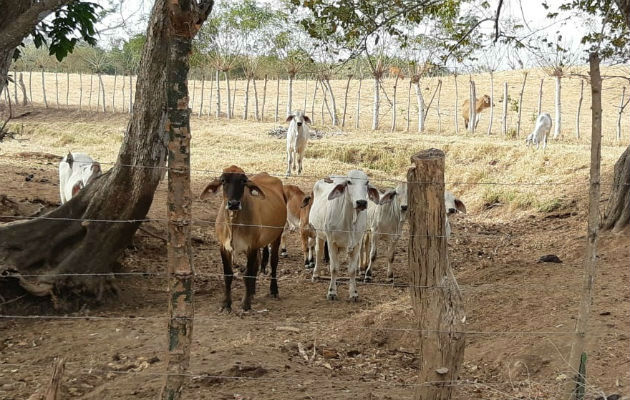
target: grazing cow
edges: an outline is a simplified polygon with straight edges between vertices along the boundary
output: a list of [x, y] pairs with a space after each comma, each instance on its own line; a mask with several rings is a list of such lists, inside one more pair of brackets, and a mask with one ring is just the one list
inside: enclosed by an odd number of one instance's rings
[[525, 141], [527, 145], [534, 144], [536, 145], [536, 149], [538, 149], [541, 142], [543, 143], [543, 150], [546, 149], [547, 142], [547, 138], [551, 130], [552, 126], [552, 121], [551, 117], [549, 113], [541, 113], [537, 118], [535, 127], [533, 131], [527, 137]]
[[445, 191], [444, 194], [445, 199], [446, 221], [446, 236], [450, 238], [451, 230], [449, 221], [448, 216], [455, 214], [459, 212], [466, 213], [466, 208], [464, 203], [459, 199], [454, 196], [451, 192]]
[[[475, 114], [476, 114], [475, 127], [476, 128], [478, 124], [481, 112], [487, 108], [489, 108], [491, 104], [491, 99], [487, 94], [482, 97], [476, 99]], [[468, 128], [469, 121], [470, 117], [470, 103], [468, 99], [463, 102], [461, 110], [464, 120], [465, 127]]]
[[286, 242], [286, 235], [289, 230], [294, 232], [297, 228], [300, 231], [301, 245], [304, 257], [304, 264], [306, 268], [310, 268], [314, 267], [314, 249], [315, 233], [309, 223], [309, 214], [312, 203], [312, 195], [307, 195], [298, 187], [294, 185], [283, 185], [284, 193], [287, 200], [287, 223], [282, 235], [281, 246], [281, 256], [287, 257]]
[[310, 135], [308, 125], [311, 122], [309, 117], [305, 115], [303, 111], [298, 110], [287, 117], [286, 122], [290, 122], [287, 133], [287, 169], [286, 176], [291, 176], [291, 166], [295, 172], [296, 166], [296, 159], [298, 164], [298, 174], [301, 174], [302, 170], [302, 162], [307, 143]]
[[276, 273], [278, 262], [278, 253], [283, 229], [287, 220], [286, 201], [281, 180], [263, 173], [248, 177], [242, 169], [233, 165], [223, 170], [222, 175], [210, 182], [201, 194], [202, 199], [216, 193], [221, 186], [223, 190], [223, 199], [216, 219], [215, 230], [220, 246], [220, 251], [223, 265], [225, 285], [225, 297], [221, 308], [226, 311], [231, 311], [231, 285], [233, 277], [232, 262], [234, 253], [244, 253], [247, 258], [246, 276], [244, 276], [246, 292], [242, 305], [243, 310], [250, 310], [252, 298], [255, 292], [256, 276], [258, 271], [260, 249], [271, 243], [271, 276], [270, 293], [273, 298], [278, 296]]
[[391, 78], [395, 78], [397, 77], [400, 79], [404, 79], [405, 77], [404, 73], [401, 70], [401, 68], [394, 66], [390, 66], [388, 71]]
[[[378, 239], [384, 239], [387, 243], [387, 278], [393, 281], [393, 272], [392, 267], [396, 245], [402, 232], [402, 228], [406, 218], [408, 206], [407, 197], [407, 183], [400, 183], [397, 187], [388, 191], [380, 196], [380, 200], [378, 205], [369, 204], [368, 209], [368, 229], [363, 239], [361, 255], [361, 269], [365, 269], [365, 282], [370, 281], [372, 277], [372, 264], [376, 260], [377, 252], [377, 243]], [[368, 241], [370, 244], [369, 258], [367, 253]]]
[[59, 165], [59, 185], [61, 204], [64, 204], [77, 194], [81, 189], [89, 184], [97, 177], [101, 175], [101, 167], [99, 163], [94, 161], [88, 154], [76, 152], [76, 153], [69, 152], [61, 161]]
[[346, 249], [348, 254], [349, 294], [350, 299], [355, 301], [359, 298], [356, 286], [356, 273], [358, 266], [362, 238], [367, 228], [367, 210], [368, 199], [375, 203], [379, 202], [379, 191], [369, 183], [367, 175], [363, 172], [358, 170], [350, 170], [346, 176], [337, 176], [317, 181], [313, 189], [313, 202], [309, 216], [310, 223], [316, 232], [315, 256], [315, 266], [313, 272], [313, 281], [318, 277], [319, 265], [325, 241], [327, 241], [330, 255], [330, 283], [327, 295], [328, 300], [333, 300], [337, 298], [337, 290], [336, 279], [340, 261], [340, 254], [342, 249]]

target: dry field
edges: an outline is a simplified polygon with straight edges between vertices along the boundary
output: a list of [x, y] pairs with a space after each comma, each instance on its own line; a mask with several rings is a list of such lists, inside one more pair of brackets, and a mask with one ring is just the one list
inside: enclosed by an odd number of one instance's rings
[[[481, 134], [455, 135], [444, 123], [442, 135], [431, 128], [427, 134], [359, 130], [342, 133], [316, 122], [315, 128], [327, 132], [322, 139], [311, 141], [306, 155], [304, 176], [286, 180], [308, 190], [318, 178], [357, 167], [366, 170], [374, 184], [383, 189], [404, 176], [411, 153], [433, 146], [446, 151], [446, 187], [465, 201], [469, 213], [455, 218], [448, 254], [464, 296], [469, 331], [461, 384], [457, 385], [455, 399], [558, 399], [579, 297], [586, 225], [589, 140], [573, 140], [568, 130], [560, 141], [552, 141], [545, 153], [526, 148], [521, 139]], [[280, 260], [279, 301], [266, 296], [269, 279], [261, 275], [252, 313], [225, 315], [218, 311], [223, 289], [220, 258], [209, 221], [215, 218], [218, 199], [194, 202], [194, 262], [196, 270], [196, 315], [190, 377], [186, 382], [184, 399], [410, 399], [417, 374], [416, 333], [407, 289], [385, 284], [384, 258], [377, 259], [374, 284], [359, 286], [360, 302], [326, 301], [326, 281], [312, 283], [302, 265], [297, 236], [290, 237], [288, 258]], [[21, 292], [3, 292], [2, 309], [2, 315], [50, 315], [48, 319], [0, 319], [0, 399], [24, 399], [47, 382], [53, 357], [64, 354], [68, 364], [64, 379], [64, 398], [101, 399], [154, 399], [164, 378], [166, 335], [166, 253], [163, 241], [139, 231], [122, 261], [122, 272], [147, 273], [118, 277], [122, 294], [101, 304], [91, 304], [74, 313], [60, 315], [51, 310], [48, 301], [20, 298]], [[102, 162], [105, 171], [115, 161], [128, 116], [124, 114], [104, 114], [39, 108], [12, 124], [22, 134], [0, 144], [0, 215], [27, 215], [40, 206], [55, 207], [58, 201], [56, 161], [42, 155], [83, 150]], [[628, 280], [629, 231], [616, 235], [604, 234], [599, 243], [598, 277], [588, 340], [588, 400], [613, 393], [630, 396]], [[200, 193], [205, 184], [224, 167], [235, 163], [250, 172], [284, 173], [284, 142], [266, 134], [276, 124], [205, 118], [192, 119], [193, 193]], [[602, 151], [603, 197], [607, 198], [614, 163], [625, 147], [612, 142], [610, 128]], [[398, 243], [394, 272], [398, 283], [407, 281], [407, 236]], [[165, 218], [166, 180], [159, 187], [148, 218]], [[562, 264], [538, 263], [540, 255], [557, 254]], [[147, 223], [149, 230], [165, 236], [163, 222]], [[235, 280], [234, 299], [245, 291], [241, 281]], [[368, 120], [369, 97], [364, 99], [366, 125]], [[546, 92], [552, 105], [551, 85]], [[298, 350], [303, 345], [309, 360]]]
[[[524, 94], [520, 137], [524, 137], [534, 128], [540, 83], [543, 78], [542, 110], [554, 115], [555, 80], [539, 69], [497, 72], [494, 77], [495, 108], [492, 129], [493, 134], [501, 133], [503, 85], [508, 84], [507, 130], [510, 136], [516, 134], [518, 115], [517, 108], [524, 72], [528, 73]], [[98, 76], [58, 73], [43, 73], [39, 71], [24, 71], [24, 80], [27, 91], [37, 104], [43, 104], [42, 78], [45, 84], [49, 108], [65, 107], [76, 108], [81, 101], [83, 110], [102, 111], [102, 91], [100, 97]], [[458, 97], [455, 96], [455, 80], [453, 76], [422, 79], [421, 86], [426, 104], [431, 100], [439, 79], [443, 81], [439, 99], [436, 95], [425, 119], [428, 133], [448, 134], [455, 131], [455, 107], [469, 97], [469, 75], [457, 77]], [[581, 138], [576, 140], [576, 115], [582, 77], [588, 75], [587, 67], [575, 67], [562, 81], [562, 134], [566, 140], [577, 143], [589, 142], [590, 106], [590, 90], [587, 81], [584, 87], [584, 97], [580, 116]], [[612, 67], [602, 67], [603, 81], [603, 142], [615, 145], [619, 107], [624, 86], [626, 101], [630, 95], [627, 78], [630, 74], [630, 66], [623, 65]], [[317, 124], [330, 124], [331, 120], [324, 106], [321, 86], [319, 86], [313, 103], [315, 81], [299, 79], [294, 82], [293, 109], [305, 109]], [[407, 127], [407, 111], [410, 111], [409, 131], [417, 132], [418, 110], [414, 89], [409, 90], [409, 79], [398, 80], [397, 97], [397, 131], [405, 131]], [[129, 77], [102, 75], [107, 112], [128, 110], [129, 98]], [[276, 99], [278, 99], [278, 114], [280, 123], [286, 115], [288, 82], [270, 77], [267, 83], [264, 116], [267, 121], [275, 121]], [[360, 130], [371, 128], [374, 88], [374, 80], [367, 78], [362, 80], [359, 107]], [[380, 129], [384, 132], [391, 132], [392, 106], [394, 80], [386, 77], [381, 84]], [[203, 102], [202, 115], [214, 120], [216, 111], [216, 81], [211, 82], [209, 74], [203, 84]], [[346, 129], [355, 129], [359, 79], [351, 79], [349, 87], [347, 104]], [[232, 80], [230, 84], [234, 105], [234, 119], [243, 119], [246, 81]], [[192, 110], [198, 115], [202, 105], [202, 80], [191, 80], [189, 84]], [[332, 80], [331, 84], [335, 95], [340, 121], [343, 110], [346, 80]], [[491, 94], [490, 75], [486, 73], [470, 76], [476, 83], [477, 96]], [[630, 136], [630, 106], [625, 108], [621, 118], [622, 142], [627, 143]], [[227, 111], [226, 83], [221, 73], [220, 87], [222, 116]], [[488, 132], [490, 113], [487, 109], [482, 115], [478, 128], [479, 134]], [[248, 118], [254, 119], [254, 83], [250, 83]], [[259, 78], [256, 83], [261, 113], [263, 96], [264, 80]], [[463, 120], [459, 111], [459, 130], [464, 131]], [[135, 91], [135, 77], [131, 79]], [[438, 100], [440, 111], [439, 118], [437, 112]], [[9, 92], [15, 92], [12, 84]]]

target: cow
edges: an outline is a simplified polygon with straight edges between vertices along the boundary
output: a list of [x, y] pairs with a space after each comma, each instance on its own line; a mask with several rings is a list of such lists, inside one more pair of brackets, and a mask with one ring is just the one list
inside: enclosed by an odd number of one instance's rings
[[547, 139], [552, 127], [552, 121], [551, 117], [549, 113], [541, 113], [537, 118], [535, 127], [533, 131], [528, 135], [525, 141], [528, 147], [531, 144], [535, 144], [537, 149], [539, 149], [540, 143], [543, 142], [543, 150], [545, 150], [547, 143]]
[[260, 261], [260, 249], [271, 243], [271, 273], [270, 296], [277, 298], [279, 294], [276, 275], [281, 237], [287, 218], [286, 201], [281, 180], [263, 172], [250, 177], [239, 167], [233, 165], [224, 169], [222, 174], [207, 185], [200, 197], [204, 199], [218, 191], [222, 187], [223, 197], [221, 205], [218, 211], [215, 226], [216, 237], [220, 244], [220, 252], [223, 266], [225, 286], [225, 295], [221, 310], [231, 312], [231, 285], [233, 277], [233, 253], [245, 253], [247, 260], [246, 274], [243, 279], [247, 290], [242, 303], [243, 310], [250, 310], [253, 296], [255, 292], [256, 278]]
[[294, 231], [298, 229], [300, 233], [301, 245], [304, 258], [304, 264], [306, 268], [310, 268], [314, 267], [314, 251], [315, 233], [309, 223], [309, 214], [312, 203], [312, 193], [308, 196], [297, 186], [288, 184], [283, 187], [285, 196], [287, 200], [287, 223], [282, 235], [281, 246], [281, 257], [287, 257], [286, 242], [286, 236], [289, 231]]
[[[491, 103], [490, 95], [485, 95], [480, 98], [476, 98], [475, 112], [476, 116], [475, 121], [475, 128], [477, 127], [479, 120], [481, 112], [486, 109], [490, 107]], [[461, 110], [464, 120], [465, 127], [468, 128], [469, 121], [470, 117], [470, 102], [467, 98], [462, 105]]]
[[390, 79], [391, 78], [394, 78], [405, 79], [405, 76], [400, 67], [392, 66], [390, 66], [388, 70]]
[[[407, 183], [404, 182], [399, 184], [396, 188], [392, 189], [381, 195], [378, 205], [369, 204], [368, 209], [368, 229], [363, 239], [361, 255], [361, 269], [365, 271], [365, 281], [371, 281], [372, 277], [372, 265], [376, 259], [377, 253], [377, 243], [378, 239], [384, 239], [387, 243], [387, 276], [388, 280], [393, 280], [393, 272], [392, 267], [396, 245], [402, 232], [402, 228], [406, 219], [408, 206], [407, 197]], [[369, 257], [367, 253], [368, 243], [370, 244]]]
[[59, 162], [59, 187], [61, 204], [65, 203], [75, 196], [79, 191], [90, 183], [102, 173], [100, 163], [94, 161], [90, 156], [85, 153], [75, 152], [70, 152]]
[[302, 162], [304, 154], [310, 134], [308, 124], [311, 122], [309, 117], [305, 115], [303, 111], [299, 111], [299, 110], [288, 116], [286, 120], [289, 124], [286, 140], [287, 158], [287, 168], [286, 175], [287, 177], [291, 175], [291, 166], [295, 172], [296, 166], [296, 160], [298, 165], [298, 174], [301, 174], [302, 170]]
[[453, 215], [459, 212], [466, 213], [466, 209], [465, 205], [462, 201], [449, 191], [445, 191], [444, 194], [445, 201], [446, 219], [446, 236], [450, 238], [451, 229], [448, 217]]
[[316, 182], [313, 189], [313, 202], [309, 215], [309, 221], [316, 233], [315, 254], [315, 265], [312, 278], [314, 282], [318, 277], [319, 266], [324, 245], [327, 240], [330, 257], [330, 282], [327, 294], [328, 300], [335, 300], [337, 296], [337, 288], [336, 281], [340, 260], [341, 249], [345, 249], [348, 254], [349, 296], [350, 300], [358, 300], [358, 294], [356, 286], [356, 273], [358, 266], [362, 238], [367, 228], [367, 213], [368, 199], [375, 203], [380, 201], [378, 190], [370, 184], [367, 176], [364, 172], [357, 170], [350, 170], [346, 176], [335, 176]]

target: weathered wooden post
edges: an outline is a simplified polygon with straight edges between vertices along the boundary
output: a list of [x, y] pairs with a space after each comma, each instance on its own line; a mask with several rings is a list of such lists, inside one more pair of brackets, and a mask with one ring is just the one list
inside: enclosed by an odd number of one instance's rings
[[521, 89], [519, 96], [519, 107], [518, 111], [517, 128], [516, 136], [520, 138], [521, 128], [521, 119], [523, 104], [523, 96], [525, 88], [528, 72], [523, 72], [523, 81]]
[[591, 53], [589, 57], [592, 104], [592, 131], [589, 199], [589, 210], [587, 228], [587, 242], [584, 266], [583, 286], [581, 294], [579, 309], [575, 329], [575, 335], [568, 361], [570, 379], [567, 380], [565, 396], [562, 398], [572, 400], [578, 398], [578, 393], [584, 393], [585, 385], [585, 377], [582, 372], [585, 368], [585, 355], [584, 350], [589, 317], [592, 304], [597, 258], [597, 245], [600, 220], [599, 215], [600, 191], [601, 136], [602, 122], [601, 87], [601, 78], [599, 64], [600, 60], [597, 53]]
[[419, 380], [413, 397], [417, 400], [443, 400], [450, 399], [463, 361], [465, 342], [464, 326], [465, 316], [460, 291], [448, 261], [445, 220], [444, 191], [444, 173], [445, 159], [444, 152], [438, 149], [428, 149], [411, 156], [412, 166], [407, 173], [409, 200], [409, 271], [412, 301], [417, 320], [419, 339], [418, 353], [419, 363]]

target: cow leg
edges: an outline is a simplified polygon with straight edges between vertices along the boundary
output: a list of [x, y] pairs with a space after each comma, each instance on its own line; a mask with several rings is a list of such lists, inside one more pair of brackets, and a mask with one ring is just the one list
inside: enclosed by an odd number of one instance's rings
[[388, 281], [393, 282], [394, 278], [392, 266], [394, 261], [396, 244], [399, 238], [399, 236], [393, 236], [388, 242], [388, 252], [387, 257], [388, 255], [387, 277]]
[[[330, 273], [330, 282], [327, 297], [328, 300], [337, 300], [337, 289], [336, 280], [337, 274], [339, 267], [339, 248], [334, 244], [328, 241], [329, 245], [330, 259], [330, 267], [329, 265]], [[355, 278], [354, 276], [351, 276], [351, 280]]]
[[348, 255], [348, 264], [349, 286], [349, 299], [351, 300], [358, 301], [358, 293], [356, 283], [356, 276], [359, 262], [360, 250], [360, 244], [357, 244], [350, 252]]
[[290, 148], [291, 147], [287, 147], [287, 168], [286, 175], [287, 177], [291, 175], [291, 165], [293, 160], [292, 159], [292, 152]]
[[280, 255], [284, 258], [288, 257], [288, 253], [286, 247], [286, 236], [288, 233], [289, 226], [286, 224], [281, 236], [281, 243], [280, 245], [281, 251]]
[[328, 243], [326, 240], [324, 243], [324, 251], [323, 260], [327, 263], [331, 262], [330, 261], [330, 257], [329, 252]]
[[314, 268], [315, 264], [315, 239], [309, 237], [308, 240], [308, 258], [309, 264], [308, 268]]
[[231, 297], [231, 286], [233, 278], [232, 259], [232, 253], [228, 251], [221, 245], [220, 251], [223, 267], [224, 273], [225, 291], [223, 303], [221, 309], [227, 312], [231, 312], [231, 306], [232, 302]]
[[370, 239], [370, 252], [367, 269], [366, 267], [364, 282], [368, 282], [372, 281], [372, 265], [376, 259], [377, 255], [377, 248], [378, 232], [372, 232]]
[[271, 297], [277, 298], [279, 294], [277, 280], [277, 269], [279, 258], [280, 237], [272, 243], [271, 248], [271, 271], [270, 294]]
[[243, 277], [246, 289], [246, 293], [242, 305], [243, 310], [247, 311], [251, 309], [251, 302], [255, 292], [256, 278], [258, 270], [259, 260], [259, 249], [250, 250], [247, 255], [247, 266], [246, 275]]
[[302, 170], [303, 152], [302, 154], [301, 152], [297, 154], [298, 162], [298, 174], [301, 174]]
[[475, 118], [475, 130], [477, 127], [480, 119], [480, 115], [478, 113]]
[[260, 265], [261, 267], [261, 272], [266, 275], [267, 271], [266, 270], [269, 260], [269, 247], [265, 245], [262, 249], [262, 260]]
[[323, 249], [325, 245], [325, 241], [322, 239], [316, 236], [315, 241], [316, 241], [315, 246], [315, 265], [313, 270], [312, 279], [313, 282], [316, 281], [319, 276], [319, 268], [320, 262], [322, 258], [322, 249]]
[[304, 265], [305, 268], [309, 268], [310, 264], [309, 243], [308, 233], [301, 231], [300, 232], [300, 238], [302, 251], [303, 255]]

